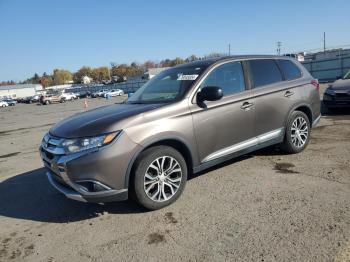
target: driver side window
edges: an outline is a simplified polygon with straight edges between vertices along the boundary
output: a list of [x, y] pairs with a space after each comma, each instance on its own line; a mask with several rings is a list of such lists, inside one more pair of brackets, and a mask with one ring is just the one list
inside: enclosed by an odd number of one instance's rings
[[242, 67], [241, 62], [231, 62], [222, 65], [214, 69], [206, 78], [201, 84], [201, 88], [208, 86], [216, 86], [221, 88], [224, 96], [226, 96], [241, 92], [245, 90], [245, 83], [243, 71]]

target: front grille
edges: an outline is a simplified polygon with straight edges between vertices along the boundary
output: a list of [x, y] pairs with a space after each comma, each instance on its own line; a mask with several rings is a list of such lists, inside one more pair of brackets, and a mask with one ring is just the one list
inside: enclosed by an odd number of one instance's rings
[[335, 97], [344, 98], [349, 98], [350, 96], [349, 94], [346, 94], [340, 93], [335, 95], [337, 96]]
[[52, 173], [60, 175], [60, 172], [64, 172], [66, 171], [64, 167], [65, 166], [57, 165], [58, 158], [63, 155], [64, 155], [64, 150], [61, 145], [63, 141], [63, 139], [58, 138], [54, 137], [49, 134], [46, 134], [42, 141], [41, 148], [41, 154], [43, 162], [46, 168], [50, 170]]
[[65, 153], [64, 149], [61, 145], [63, 141], [63, 139], [58, 138], [54, 137], [49, 134], [46, 134], [42, 141], [42, 147], [46, 154], [47, 158], [52, 159], [56, 156], [54, 155], [64, 155]]

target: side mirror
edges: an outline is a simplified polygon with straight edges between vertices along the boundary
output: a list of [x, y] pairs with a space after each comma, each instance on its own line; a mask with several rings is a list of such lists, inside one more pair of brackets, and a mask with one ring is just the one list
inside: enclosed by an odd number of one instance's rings
[[197, 100], [200, 104], [201, 103], [205, 101], [214, 101], [219, 100], [223, 97], [223, 93], [222, 89], [216, 86], [207, 86], [203, 88], [202, 88], [200, 92], [197, 93]]

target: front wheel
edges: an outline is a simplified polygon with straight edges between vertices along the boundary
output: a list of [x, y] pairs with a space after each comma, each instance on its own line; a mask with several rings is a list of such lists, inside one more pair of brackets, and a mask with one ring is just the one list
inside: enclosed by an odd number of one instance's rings
[[311, 129], [310, 122], [306, 114], [300, 111], [294, 111], [289, 118], [287, 123], [284, 141], [282, 144], [282, 149], [286, 152], [292, 154], [298, 153], [304, 150], [308, 144], [310, 139]]
[[171, 147], [165, 146], [157, 146], [148, 149], [141, 153], [135, 164], [132, 193], [137, 202], [146, 208], [152, 210], [156, 210], [171, 204], [177, 200], [184, 190], [187, 179], [187, 167], [186, 162], [183, 157], [178, 151]]

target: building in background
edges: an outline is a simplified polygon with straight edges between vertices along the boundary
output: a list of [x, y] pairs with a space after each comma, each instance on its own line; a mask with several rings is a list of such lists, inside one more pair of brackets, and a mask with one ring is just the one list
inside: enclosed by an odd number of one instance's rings
[[85, 75], [85, 76], [82, 77], [82, 83], [85, 84], [89, 84], [94, 80], [90, 77]]
[[14, 98], [14, 99], [27, 97], [32, 96], [39, 94], [43, 91], [43, 88], [41, 84], [16, 84], [18, 85], [14, 85], [0, 86], [0, 99], [3, 98]]

